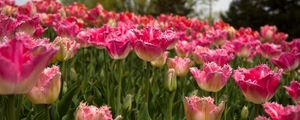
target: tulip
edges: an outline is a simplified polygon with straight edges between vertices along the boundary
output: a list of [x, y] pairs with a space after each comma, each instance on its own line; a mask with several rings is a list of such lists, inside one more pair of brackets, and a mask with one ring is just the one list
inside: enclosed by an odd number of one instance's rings
[[4, 36], [11, 37], [16, 30], [16, 29], [19, 24], [19, 22], [17, 22], [17, 20], [10, 17], [4, 16], [5, 15], [0, 15], [0, 24], [1, 28], [0, 33], [0, 42], [1, 40]]
[[131, 50], [130, 42], [128, 41], [124, 41], [110, 40], [112, 41], [108, 41], [106, 44], [106, 49], [111, 57], [111, 58], [116, 59], [122, 59], [126, 58]]
[[44, 70], [39, 78], [39, 80], [37, 83], [31, 90], [27, 95], [27, 96], [32, 103], [37, 104], [51, 104], [55, 102], [59, 95], [61, 86], [61, 74], [58, 66], [52, 66], [51, 68], [47, 68]]
[[32, 18], [25, 15], [17, 15], [17, 19], [19, 22], [19, 24], [16, 29], [17, 32], [24, 32], [28, 34], [28, 35], [32, 35], [36, 37], [37, 37], [41, 36], [46, 29], [42, 29], [44, 28], [39, 24], [40, 22], [40, 20], [38, 16], [36, 16], [32, 17]]
[[242, 109], [241, 114], [241, 118], [244, 120], [246, 120], [247, 119], [249, 115], [249, 111], [247, 106], [244, 106]]
[[300, 118], [300, 105], [294, 105], [296, 106], [290, 105], [289, 105], [285, 107], [283, 107], [283, 106], [279, 104], [274, 102], [272, 103], [266, 102], [268, 103], [263, 104], [264, 111], [269, 115], [272, 120], [299, 120]]
[[291, 81], [290, 84], [290, 86], [284, 86], [284, 87], [290, 96], [295, 102], [295, 103], [300, 104], [300, 83], [296, 81]]
[[172, 68], [168, 70], [167, 74], [167, 78], [165, 83], [166, 87], [169, 91], [172, 91], [176, 89], [177, 87], [177, 82], [175, 69]]
[[19, 94], [24, 94], [29, 92], [34, 85], [35, 85], [39, 78], [38, 76], [42, 73], [43, 69], [45, 68], [56, 52], [58, 50], [54, 46], [47, 43], [46, 41], [42, 40], [33, 41], [33, 40], [30, 36], [23, 34], [17, 34], [16, 37], [4, 43], [0, 47], [0, 95]]
[[138, 36], [138, 41], [137, 39], [134, 43], [134, 50], [137, 56], [141, 59], [145, 61], [152, 61], [159, 58], [164, 52], [167, 48], [167, 47], [175, 42], [175, 35], [172, 31], [168, 31], [162, 32], [157, 28], [147, 27], [148, 28], [144, 28]]
[[177, 77], [178, 76], [184, 76], [188, 73], [189, 69], [192, 65], [193, 64], [191, 60], [188, 58], [182, 58], [175, 56], [175, 58], [169, 58], [168, 61], [168, 67], [171, 68], [175, 69]]
[[263, 64], [250, 69], [240, 68], [234, 71], [234, 73], [233, 77], [235, 81], [239, 86], [247, 100], [256, 104], [261, 104], [271, 99], [275, 92], [279, 84], [281, 75], [282, 75], [282, 69], [281, 69], [277, 72], [273, 72], [267, 65]]
[[277, 31], [277, 27], [276, 26], [272, 26], [266, 25], [264, 27], [263, 25], [260, 29], [261, 36], [263, 37], [263, 41], [271, 41], [274, 35], [275, 35]]
[[165, 51], [167, 52], [162, 53], [164, 54], [157, 59], [152, 61], [151, 60], [151, 65], [156, 67], [160, 67], [164, 66], [168, 57], [168, 53], [170, 52]]
[[178, 41], [175, 46], [175, 49], [177, 56], [183, 57], [187, 57], [192, 53], [194, 49], [194, 45], [186, 41]]
[[80, 44], [73, 40], [72, 40], [68, 37], [59, 37], [59, 36], [53, 41], [53, 45], [54, 44], [60, 48], [56, 55], [54, 59], [60, 61], [65, 61], [69, 59], [73, 58], [77, 51], [80, 45]]
[[81, 102], [76, 111], [75, 118], [75, 120], [113, 120], [111, 113], [109, 109], [109, 107], [105, 106], [103, 106], [99, 108], [98, 108], [95, 106], [88, 106], [84, 103]]
[[270, 119], [264, 116], [259, 116], [254, 119], [256, 120], [270, 120]]
[[196, 63], [200, 63], [201, 64], [209, 62], [214, 62], [219, 65], [222, 66], [229, 63], [233, 58], [234, 56], [225, 49], [221, 49], [211, 50], [207, 48], [203, 47], [197, 46], [194, 52], [194, 58], [196, 62]]
[[75, 37], [78, 33], [80, 30], [80, 23], [77, 18], [73, 17], [70, 17], [63, 20], [59, 21], [53, 23], [53, 28], [56, 33], [60, 36], [67, 37]]
[[223, 112], [225, 108], [225, 103], [222, 101], [218, 106], [214, 104], [214, 99], [210, 97], [206, 97], [200, 98], [196, 96], [191, 96], [193, 97], [185, 97], [184, 102], [184, 108], [187, 120], [220, 120]]
[[192, 74], [196, 80], [199, 87], [204, 90], [210, 92], [217, 92], [222, 89], [227, 82], [232, 72], [232, 68], [228, 65], [220, 66], [213, 62], [209, 63], [205, 63], [203, 66], [202, 71], [199, 70], [195, 67], [190, 68], [190, 70]]
[[279, 56], [279, 57], [271, 59], [271, 63], [280, 68], [284, 69], [286, 71], [290, 71], [295, 69], [299, 66], [300, 62], [300, 52], [295, 52], [297, 53], [293, 52], [296, 50], [294, 50], [290, 52], [285, 52], [280, 55]]
[[268, 43], [263, 43], [265, 44], [260, 44], [262, 45], [258, 46], [258, 52], [264, 57], [270, 59], [268, 58], [273, 58], [278, 56], [282, 52], [281, 47], [282, 46], [274, 44]]

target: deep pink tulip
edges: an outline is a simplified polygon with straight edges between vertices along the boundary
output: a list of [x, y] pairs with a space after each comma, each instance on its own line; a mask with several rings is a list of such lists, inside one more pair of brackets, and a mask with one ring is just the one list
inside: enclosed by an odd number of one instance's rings
[[10, 37], [13, 36], [14, 32], [15, 32], [18, 25], [19, 25], [19, 21], [18, 23], [17, 20], [10, 17], [4, 16], [5, 15], [0, 15], [0, 27], [1, 25], [0, 34], [0, 42], [1, 40], [4, 36]]
[[31, 35], [37, 37], [41, 36], [46, 29], [43, 28], [40, 24], [40, 20], [38, 16], [30, 17], [29, 17], [25, 15], [17, 15], [17, 19], [19, 23], [16, 29], [17, 32], [24, 32], [28, 34], [29, 35]]
[[201, 71], [199, 70], [195, 67], [190, 68], [190, 70], [192, 74], [197, 82], [198, 86], [202, 89], [209, 92], [217, 92], [223, 88], [229, 79], [232, 73], [232, 68], [228, 65], [220, 66], [213, 62], [209, 63], [205, 63]]
[[192, 62], [189, 58], [182, 58], [175, 56], [175, 58], [169, 58], [168, 61], [168, 67], [171, 68], [175, 69], [177, 77], [178, 76], [184, 76], [189, 72], [189, 68], [191, 67], [193, 63]]
[[88, 106], [84, 103], [81, 102], [76, 111], [75, 118], [75, 120], [113, 120], [111, 113], [108, 106], [103, 106], [99, 108], [98, 108], [95, 106]]
[[137, 39], [134, 43], [134, 50], [138, 57], [143, 60], [148, 61], [152, 61], [160, 57], [163, 53], [168, 47], [170, 45], [174, 43], [175, 41], [175, 33], [171, 31], [166, 31], [164, 32], [160, 31], [160, 29], [152, 27], [146, 27], [148, 28], [144, 28], [138, 35], [138, 41]]
[[224, 64], [229, 64], [229, 63], [233, 58], [234, 56], [225, 49], [220, 49], [212, 50], [205, 47], [197, 46], [194, 51], [193, 53], [194, 61], [195, 59], [196, 63], [201, 64], [210, 62], [214, 62], [221, 66], [226, 65]]
[[222, 101], [218, 106], [214, 104], [214, 99], [210, 97], [202, 97], [202, 98], [195, 96], [191, 96], [193, 97], [185, 97], [184, 102], [184, 108], [187, 120], [220, 120], [222, 116], [222, 114], [225, 108], [225, 103]]
[[282, 51], [281, 46], [279, 45], [274, 44], [270, 43], [263, 43], [265, 44], [261, 44], [258, 48], [258, 52], [265, 58], [269, 58], [267, 59], [277, 57]]
[[74, 56], [77, 52], [77, 51], [80, 46], [80, 44], [73, 40], [72, 40], [68, 37], [62, 37], [58, 36], [58, 38], [57, 36], [53, 42], [53, 44], [59, 47], [59, 51], [56, 54], [54, 60], [63, 61], [65, 61], [74, 57]]
[[38, 77], [51, 59], [54, 55], [56, 53], [57, 49], [52, 46], [53, 45], [48, 44], [42, 40], [33, 41], [32, 38], [24, 34], [16, 34], [18, 35], [14, 38], [1, 45], [0, 50], [0, 94], [4, 95], [7, 94], [21, 94], [28, 93], [31, 89], [36, 83], [38, 81], [39, 77]]
[[247, 100], [256, 104], [261, 104], [267, 101], [272, 98], [279, 84], [282, 73], [281, 69], [277, 72], [272, 71], [267, 65], [263, 64], [250, 69], [240, 68], [234, 71], [234, 73], [233, 77], [235, 81], [239, 86]]
[[290, 71], [295, 69], [299, 66], [300, 62], [300, 52], [298, 52], [294, 50], [289, 52], [284, 52], [282, 53], [276, 58], [271, 59], [271, 63], [275, 65], [276, 67], [284, 69], [286, 71]]
[[291, 81], [290, 84], [290, 86], [284, 86], [284, 87], [290, 96], [295, 102], [295, 103], [300, 104], [300, 83], [296, 81]]
[[106, 49], [111, 57], [111, 58], [116, 59], [122, 59], [126, 58], [131, 50], [130, 42], [129, 41], [125, 41], [111, 40], [112, 41], [108, 41], [106, 44]]
[[289, 105], [285, 107], [277, 103], [273, 102], [272, 103], [268, 102], [264, 104], [263, 103], [264, 110], [270, 117], [273, 120], [299, 120], [300, 118], [300, 105]]
[[193, 51], [195, 46], [194, 46], [192, 42], [188, 43], [190, 42], [184, 41], [178, 41], [175, 46], [175, 49], [177, 56], [184, 57], [189, 57]]
[[76, 36], [79, 32], [81, 28], [80, 25], [80, 24], [77, 18], [73, 17], [70, 17], [63, 20], [59, 21], [58, 21], [54, 23], [53, 24], [53, 28], [56, 33], [60, 36], [67, 37], [76, 37]]
[[82, 31], [77, 34], [77, 42], [81, 43], [82, 46], [89, 46], [91, 45], [101, 49], [101, 48], [105, 48], [106, 41], [105, 41], [107, 36], [112, 32], [112, 29], [107, 25], [105, 25], [100, 28], [95, 28], [87, 29]]
[[50, 104], [54, 103], [57, 99], [59, 95], [61, 86], [61, 74], [58, 66], [53, 66], [50, 68], [46, 68], [42, 73], [37, 83], [31, 90], [27, 95], [27, 96], [32, 103], [37, 104]]

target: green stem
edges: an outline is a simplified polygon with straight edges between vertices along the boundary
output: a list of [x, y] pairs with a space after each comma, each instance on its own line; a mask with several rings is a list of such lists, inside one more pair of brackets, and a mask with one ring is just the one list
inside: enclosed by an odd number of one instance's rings
[[172, 113], [173, 109], [173, 104], [176, 91], [172, 91], [168, 104], [168, 109], [167, 120], [173, 120], [172, 115], [173, 117]]
[[123, 70], [122, 61], [120, 60], [116, 62], [119, 64], [117, 64], [116, 69], [119, 69], [119, 75], [117, 81], [118, 81], [118, 85], [117, 98], [117, 103], [118, 101], [117, 106], [117, 115], [119, 115], [121, 110], [121, 100], [122, 86], [122, 76], [123, 72], [122, 68]]
[[7, 114], [6, 112], [7, 118], [7, 120], [17, 120], [17, 114], [15, 113], [18, 113], [18, 108], [17, 110], [15, 105], [16, 105], [17, 96], [15, 95], [9, 95], [8, 97], [7, 110]]

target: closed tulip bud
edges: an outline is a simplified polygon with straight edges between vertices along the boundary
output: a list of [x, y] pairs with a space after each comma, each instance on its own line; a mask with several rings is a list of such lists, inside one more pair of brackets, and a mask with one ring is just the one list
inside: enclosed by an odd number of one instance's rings
[[124, 103], [123, 106], [123, 108], [129, 111], [130, 111], [132, 107], [132, 103], [133, 99], [132, 101], [133, 95], [129, 94], [127, 95], [126, 96], [123, 103]]
[[170, 91], [172, 91], [176, 89], [177, 87], [177, 82], [175, 69], [172, 69], [172, 68], [168, 70], [167, 77], [165, 84], [167, 89]]
[[164, 52], [162, 55], [162, 57], [161, 55], [158, 59], [151, 61], [151, 65], [156, 67], [160, 67], [164, 66], [168, 57], [168, 52]]
[[57, 99], [59, 95], [61, 86], [61, 74], [58, 67], [56, 66], [54, 66], [50, 68], [46, 68], [42, 73], [37, 83], [31, 90], [27, 95], [27, 96], [32, 103], [37, 104], [50, 104], [54, 103]]
[[292, 80], [294, 81], [291, 81], [289, 86], [284, 86], [284, 87], [290, 96], [296, 104], [300, 104], [300, 83], [296, 81]]
[[242, 109], [241, 113], [241, 117], [243, 120], [247, 120], [248, 119], [249, 111], [247, 106], [244, 106]]

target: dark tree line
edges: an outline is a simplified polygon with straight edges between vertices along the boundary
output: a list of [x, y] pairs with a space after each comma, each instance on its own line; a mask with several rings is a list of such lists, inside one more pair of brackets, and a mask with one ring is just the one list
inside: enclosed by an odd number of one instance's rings
[[285, 32], [289, 34], [289, 40], [291, 40], [291, 38], [295, 38], [300, 37], [300, 0], [233, 0], [228, 11], [221, 15], [221, 18], [226, 22], [232, 25], [237, 28], [249, 26], [257, 30], [259, 30], [260, 26], [266, 25], [267, 24], [271, 25], [275, 25], [278, 27], [279, 31]]

